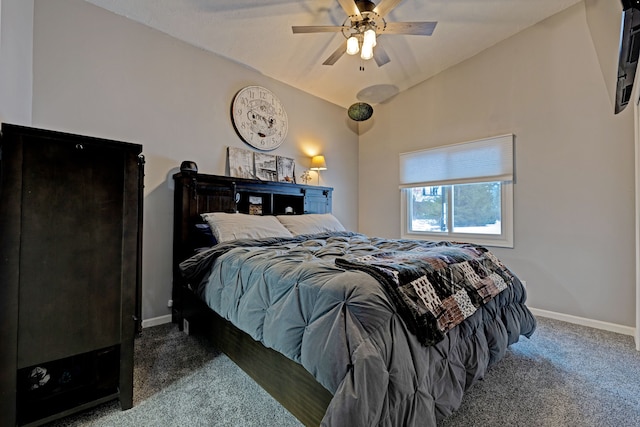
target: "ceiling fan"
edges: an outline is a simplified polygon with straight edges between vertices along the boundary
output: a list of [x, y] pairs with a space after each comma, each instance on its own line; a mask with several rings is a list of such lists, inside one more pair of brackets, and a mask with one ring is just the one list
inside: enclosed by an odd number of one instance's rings
[[437, 22], [387, 22], [384, 17], [403, 0], [381, 0], [377, 6], [371, 0], [338, 0], [342, 8], [348, 16], [342, 26], [292, 26], [293, 34], [308, 33], [333, 32], [341, 32], [346, 40], [324, 61], [322, 65], [333, 65], [345, 53], [354, 55], [360, 52], [360, 56], [364, 60], [374, 59], [379, 67], [391, 61], [383, 47], [377, 44], [377, 37], [385, 34], [432, 35]]

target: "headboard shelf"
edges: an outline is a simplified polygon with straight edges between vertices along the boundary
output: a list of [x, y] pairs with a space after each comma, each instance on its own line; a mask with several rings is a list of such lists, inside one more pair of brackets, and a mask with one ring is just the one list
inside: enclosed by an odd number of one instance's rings
[[205, 210], [198, 209], [197, 215], [204, 212], [219, 211], [249, 213], [250, 196], [262, 198], [263, 214], [277, 215], [286, 213], [285, 208], [291, 204], [300, 207], [294, 210], [294, 214], [313, 213], [331, 213], [332, 192], [334, 188], [290, 183], [254, 180], [224, 176], [188, 173], [181, 172], [174, 175], [176, 193], [189, 193], [188, 196], [197, 200], [197, 204]]

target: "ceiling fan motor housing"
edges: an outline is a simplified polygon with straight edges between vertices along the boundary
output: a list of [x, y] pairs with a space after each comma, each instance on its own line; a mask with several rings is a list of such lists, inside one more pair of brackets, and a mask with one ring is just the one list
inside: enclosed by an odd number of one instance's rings
[[368, 0], [355, 0], [356, 5], [358, 9], [361, 13], [366, 12], [373, 12], [376, 6], [372, 1]]

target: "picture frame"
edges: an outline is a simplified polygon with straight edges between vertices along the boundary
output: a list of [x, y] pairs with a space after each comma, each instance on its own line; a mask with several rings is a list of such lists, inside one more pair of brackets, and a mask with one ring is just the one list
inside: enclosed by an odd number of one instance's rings
[[251, 179], [255, 179], [254, 169], [255, 169], [253, 153], [251, 151], [235, 147], [228, 147], [229, 176], [233, 177]]
[[268, 154], [255, 152], [254, 154], [254, 158], [255, 174], [256, 178], [265, 181], [277, 181], [278, 177], [277, 172], [277, 161], [276, 156]]
[[296, 183], [295, 172], [295, 160], [291, 158], [281, 156], [277, 156], [277, 178], [278, 182], [283, 182]]
[[263, 205], [263, 201], [262, 197], [258, 196], [249, 196], [249, 214], [252, 215], [262, 215], [263, 211], [262, 207]]

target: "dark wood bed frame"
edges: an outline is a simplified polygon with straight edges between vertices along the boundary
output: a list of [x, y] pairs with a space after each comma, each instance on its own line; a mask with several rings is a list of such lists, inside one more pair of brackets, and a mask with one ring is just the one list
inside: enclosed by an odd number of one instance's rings
[[202, 223], [200, 214], [206, 212], [249, 212], [249, 198], [261, 200], [263, 215], [280, 215], [292, 210], [294, 214], [319, 213], [330, 213], [332, 204], [332, 188], [288, 183], [269, 182], [195, 173], [184, 171], [174, 175], [175, 188], [174, 203], [173, 286], [173, 306], [172, 319], [182, 330], [186, 325], [189, 333], [198, 333], [207, 336], [218, 350], [223, 352], [298, 419], [306, 426], [318, 426], [332, 397], [331, 393], [321, 385], [299, 364], [254, 340], [210, 309], [189, 290], [189, 284], [183, 281], [177, 265], [193, 253], [192, 236], [196, 223]]

